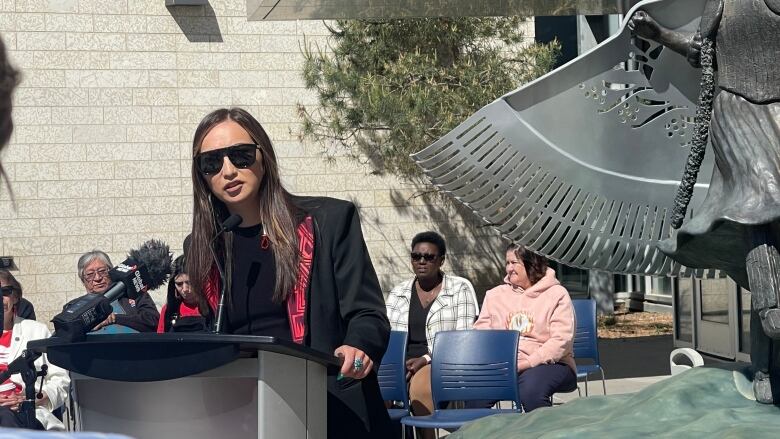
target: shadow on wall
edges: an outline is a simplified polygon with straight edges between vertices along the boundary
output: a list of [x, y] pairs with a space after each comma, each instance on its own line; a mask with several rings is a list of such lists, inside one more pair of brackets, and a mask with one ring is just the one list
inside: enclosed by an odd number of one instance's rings
[[189, 42], [223, 42], [219, 24], [214, 11], [210, 4], [200, 6], [167, 6], [167, 8], [181, 30], [187, 38]]
[[[383, 221], [381, 217], [367, 218], [383, 236], [385, 242], [404, 242], [404, 246], [393, 250], [392, 254], [386, 254], [380, 257], [378, 263], [392, 266], [403, 260], [409, 268], [409, 275], [412, 275], [408, 254], [411, 241], [415, 234], [429, 229], [440, 233], [445, 239], [447, 246], [447, 255], [443, 270], [449, 273], [469, 279], [474, 287], [481, 305], [486, 290], [501, 284], [504, 274], [504, 249], [507, 243], [497, 232], [467, 209], [445, 196], [434, 192], [418, 195], [424, 203], [419, 203], [417, 199], [411, 200], [399, 190], [393, 190], [390, 196], [394, 208], [399, 214], [413, 223], [432, 224], [426, 228], [422, 224], [415, 230], [400, 228], [391, 229], [383, 227]], [[397, 283], [400, 279], [390, 279], [390, 275], [381, 275], [382, 284], [387, 285]], [[390, 232], [396, 236], [387, 236]]]

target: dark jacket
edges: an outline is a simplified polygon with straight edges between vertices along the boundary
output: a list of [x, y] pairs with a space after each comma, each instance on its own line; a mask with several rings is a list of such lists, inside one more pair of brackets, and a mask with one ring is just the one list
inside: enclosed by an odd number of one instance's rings
[[305, 344], [322, 352], [333, 353], [338, 346], [347, 345], [361, 349], [375, 362], [374, 369], [364, 380], [344, 379], [336, 382], [337, 369], [329, 372], [327, 381], [328, 391], [328, 438], [354, 438], [365, 437], [378, 438], [393, 437], [391, 424], [379, 390], [376, 373], [388, 342], [390, 329], [382, 292], [364, 241], [357, 209], [353, 203], [337, 199], [318, 197], [295, 197], [294, 202], [313, 218], [315, 242], [311, 276], [307, 295]]
[[135, 301], [135, 306], [131, 305], [130, 301], [127, 297], [123, 297], [117, 300], [126, 314], [116, 314], [116, 324], [125, 326], [136, 330], [140, 332], [156, 332], [157, 326], [160, 316], [156, 306], [153, 300], [147, 292], [139, 296]]
[[[356, 207], [350, 202], [324, 197], [294, 197], [294, 202], [303, 210], [301, 220], [310, 215], [313, 223], [314, 247], [308, 287], [306, 294], [304, 344], [319, 351], [331, 354], [340, 346], [348, 345], [364, 351], [375, 363], [373, 371], [361, 381], [348, 378], [337, 381], [338, 369], [329, 370], [327, 378], [328, 396], [328, 438], [394, 438], [392, 427], [380, 393], [376, 373], [387, 346], [390, 329], [382, 292], [365, 244]], [[204, 287], [204, 293], [212, 308], [216, 306], [219, 290], [217, 269], [213, 269]]]

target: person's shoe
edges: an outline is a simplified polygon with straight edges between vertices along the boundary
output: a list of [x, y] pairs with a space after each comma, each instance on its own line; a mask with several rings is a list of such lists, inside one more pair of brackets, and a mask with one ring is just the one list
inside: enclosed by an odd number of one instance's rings
[[768, 404], [772, 404], [773, 402], [772, 392], [769, 374], [756, 370], [753, 381], [753, 390], [756, 400], [761, 403]]
[[780, 339], [780, 309], [776, 308], [772, 308], [768, 309], [760, 310], [759, 314], [764, 332], [768, 336], [774, 340]]

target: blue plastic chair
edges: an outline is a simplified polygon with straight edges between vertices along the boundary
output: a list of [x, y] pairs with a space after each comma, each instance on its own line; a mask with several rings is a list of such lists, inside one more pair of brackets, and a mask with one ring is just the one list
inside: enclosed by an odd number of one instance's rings
[[516, 358], [520, 332], [508, 330], [459, 330], [457, 331], [441, 331], [436, 334], [431, 369], [431, 382], [434, 407], [441, 407], [443, 402], [458, 401], [513, 401], [515, 408], [509, 409], [476, 408], [460, 409], [435, 409], [433, 414], [426, 416], [408, 416], [401, 419], [402, 424], [419, 428], [443, 428], [451, 431], [460, 428], [463, 424], [483, 417], [501, 413], [519, 413], [521, 409]]
[[[600, 372], [601, 376], [604, 394], [606, 395], [606, 388], [604, 371], [600, 364], [597, 337], [596, 310], [596, 302], [591, 299], [577, 299], [572, 301], [574, 307], [576, 319], [576, 329], [573, 346], [574, 358], [577, 363], [577, 380], [584, 379], [585, 385], [585, 395], [588, 396], [588, 377], [595, 372]], [[592, 360], [593, 364], [581, 365], [578, 361], [582, 359], [588, 359]]]
[[392, 420], [399, 420], [403, 417], [409, 415], [409, 401], [406, 376], [405, 360], [408, 336], [407, 332], [399, 331], [391, 331], [388, 347], [383, 357], [378, 370], [377, 375], [381, 393], [383, 400], [398, 402], [402, 404], [402, 408], [392, 408], [388, 410]]
[[[391, 331], [388, 346], [380, 364], [377, 375], [381, 393], [383, 400], [397, 402], [402, 404], [401, 408], [394, 407], [387, 410], [392, 421], [399, 421], [404, 417], [410, 415], [410, 408], [407, 385], [405, 361], [408, 336], [408, 332], [398, 331]], [[402, 434], [405, 438], [405, 429], [402, 425]]]

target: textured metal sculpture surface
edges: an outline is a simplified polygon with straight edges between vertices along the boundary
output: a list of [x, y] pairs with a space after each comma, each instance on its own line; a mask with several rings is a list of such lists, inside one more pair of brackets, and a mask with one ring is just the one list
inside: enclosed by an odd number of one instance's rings
[[[655, 275], [715, 275], [715, 271], [689, 270], [661, 253], [655, 245], [673, 234], [670, 225], [671, 207], [689, 149], [701, 73], [689, 65], [685, 58], [654, 42], [637, 38], [624, 26], [619, 33], [590, 51], [557, 70], [489, 104], [437, 142], [412, 156], [437, 186], [457, 199], [498, 229], [505, 236], [555, 260], [572, 266], [616, 272]], [[673, 29], [686, 32], [696, 31], [705, 0], [675, 1], [657, 0], [642, 2], [642, 7]], [[712, 157], [706, 157], [691, 204], [693, 213], [704, 197], [712, 168]]]

